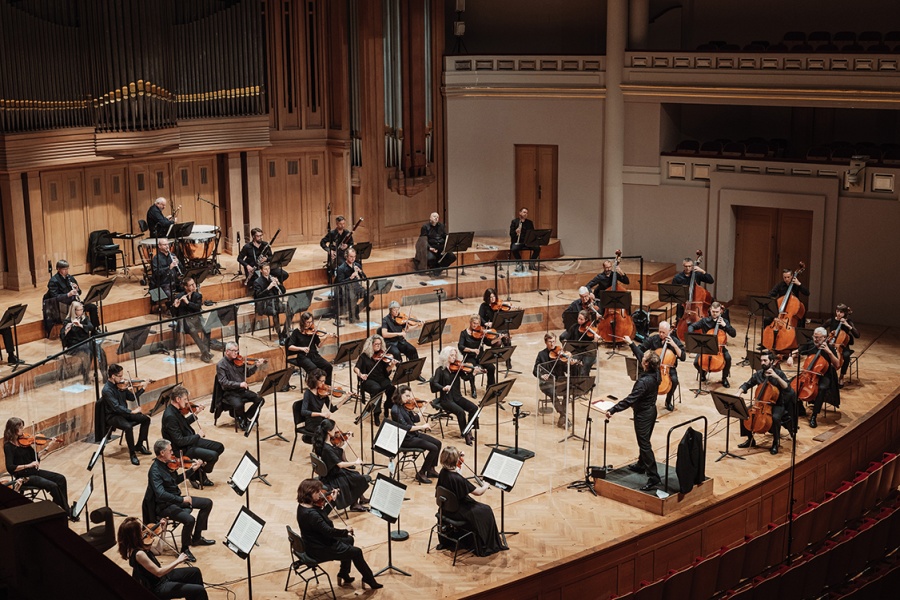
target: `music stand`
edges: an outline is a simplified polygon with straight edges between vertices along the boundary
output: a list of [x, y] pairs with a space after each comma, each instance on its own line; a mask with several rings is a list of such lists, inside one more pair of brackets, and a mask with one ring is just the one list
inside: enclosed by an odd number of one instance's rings
[[[752, 319], [753, 341], [753, 348], [757, 348], [757, 336], [756, 331], [757, 317], [762, 317], [764, 322], [766, 318], [776, 318], [778, 309], [776, 299], [766, 296], [754, 296], [752, 295], [748, 297], [748, 309]], [[751, 327], [748, 327], [745, 334], [745, 340], [744, 344], [745, 350], [750, 351], [749, 340], [750, 331]], [[748, 362], [748, 356], [745, 357], [738, 366], [745, 366]]]
[[[524, 315], [524, 309], [516, 309], [518, 310], [500, 311], [496, 311], [492, 325], [496, 331], [508, 334], [511, 331], [519, 329], [521, 327]], [[522, 372], [507, 368], [507, 373], [512, 372], [518, 374]]]
[[[16, 357], [19, 358], [19, 347], [17, 333], [17, 326], [22, 320], [28, 305], [21, 304], [10, 306], [6, 311], [0, 321], [0, 329], [5, 329], [11, 326], [13, 330], [13, 337]], [[28, 363], [21, 361], [13, 367], [12, 371], [15, 372], [19, 366]], [[7, 347], [7, 354], [11, 350]]]
[[210, 268], [207, 266], [202, 267], [198, 267], [187, 269], [181, 281], [183, 281], [189, 278], [194, 280], [198, 288], [201, 286], [210, 272]]
[[717, 462], [728, 456], [734, 458], [745, 460], [745, 458], [732, 453], [729, 449], [730, 435], [730, 421], [733, 416], [742, 420], [748, 419], [749, 415], [745, 404], [741, 397], [720, 392], [711, 392], [712, 397], [718, 413], [726, 417], [726, 446], [725, 451], [720, 451], [720, 457], [715, 461]]
[[[572, 354], [574, 358], [587, 354], [590, 351], [594, 351], [595, 357], [599, 349], [599, 346], [597, 342], [590, 340], [565, 340], [563, 343], [563, 350]], [[599, 368], [598, 370], [598, 377], [599, 375]]]
[[658, 301], [669, 303], [669, 309], [666, 318], [671, 321], [673, 305], [679, 305], [685, 302], [688, 296], [688, 287], [685, 285], [669, 284], [658, 284]]
[[289, 385], [289, 380], [293, 373], [293, 366], [271, 373], [267, 375], [258, 394], [259, 396], [263, 397], [269, 394], [273, 394], [274, 400], [275, 433], [263, 438], [263, 441], [273, 438], [277, 438], [283, 441], [288, 442], [278, 429], [278, 390], [284, 388]]
[[373, 247], [372, 243], [368, 242], [362, 242], [357, 244], [352, 247], [356, 250], [357, 255], [357, 259], [362, 265], [362, 261], [366, 260], [370, 258]]
[[91, 286], [83, 301], [84, 306], [90, 303], [95, 303], [98, 305], [100, 321], [98, 327], [102, 329], [105, 322], [103, 310], [103, 302], [106, 298], [114, 285], [116, 279], [112, 278]]
[[[495, 443], [486, 445], [490, 447], [501, 448], [508, 450], [512, 447], [499, 444], [499, 412], [502, 403], [506, 398], [510, 392], [516, 379], [510, 379], [490, 385], [486, 388], [483, 398], [480, 401], [476, 411], [461, 433], [464, 437], [471, 431], [473, 427], [477, 428], [475, 424], [482, 411], [493, 403], [495, 406]], [[476, 437], [475, 452], [475, 470], [477, 470], [477, 439]]]
[[149, 411], [148, 416], [152, 417], [165, 408], [165, 405], [168, 400], [168, 394], [177, 384], [170, 384], [159, 388], [155, 389], [143, 395], [139, 401], [140, 404], [154, 402], [153, 408]]
[[[338, 347], [336, 355], [332, 362], [336, 365], [342, 362], [346, 362], [348, 371], [352, 369], [350, 363], [359, 356], [365, 343], [365, 339], [357, 339], [340, 343]], [[354, 394], [353, 385], [354, 387], [352, 370], [349, 377], [350, 383], [350, 393]]]
[[237, 515], [223, 543], [239, 557], [246, 560], [247, 566], [248, 598], [252, 599], [252, 573], [250, 557], [250, 553], [262, 532], [266, 522], [252, 512], [245, 506], [241, 506]]
[[136, 357], [136, 351], [143, 347], [148, 337], [151, 325], [140, 327], [136, 329], [126, 330], [123, 334], [116, 352], [119, 355], [131, 353], [133, 358], [134, 363], [135, 377], [138, 377], [138, 373]]
[[250, 509], [249, 486], [253, 479], [255, 473], [259, 471], [260, 465], [258, 461], [246, 450], [243, 456], [236, 467], [228, 483], [233, 490], [239, 495], [245, 495], [246, 491], [245, 505], [248, 510]]
[[313, 295], [312, 291], [301, 291], [292, 293], [288, 296], [287, 303], [291, 313], [293, 315], [299, 314], [309, 309], [311, 305]]
[[417, 341], [418, 345], [430, 344], [431, 348], [431, 352], [432, 372], [435, 368], [434, 343], [440, 340], [444, 329], [446, 325], [447, 318], [441, 318], [441, 319], [425, 322], [422, 327], [419, 337]]
[[296, 248], [289, 248], [283, 249], [274, 252], [269, 262], [272, 268], [283, 268], [289, 264], [292, 260], [296, 251]]
[[378, 474], [371, 494], [369, 506], [369, 513], [386, 521], [388, 533], [388, 565], [373, 575], [377, 576], [388, 571], [395, 571], [406, 576], [412, 575], [394, 566], [392, 562], [392, 545], [391, 526], [394, 522], [398, 522], [407, 486], [382, 474]]
[[595, 383], [594, 378], [590, 376], [573, 376], [567, 377], [567, 386], [566, 411], [568, 419], [569, 407], [571, 405], [571, 420], [570, 427], [567, 431], [567, 435], [557, 443], [561, 443], [571, 438], [577, 439], [583, 441], [582, 448], [587, 441], [586, 437], [576, 435], [575, 422], [576, 422], [575, 413], [575, 399], [592, 393]]
[[[78, 518], [85, 509], [94, 489], [93, 474], [85, 486], [77, 502], [73, 506], [71, 511], [73, 518]], [[90, 521], [86, 518], [86, 531], [90, 532]]]
[[[703, 355], [710, 356], [718, 354], [718, 341], [717, 336], [711, 334], [689, 333], [685, 337], [685, 351], [692, 353], [699, 353], [699, 360], [698, 364], [702, 367]], [[700, 376], [699, 388], [689, 390], [695, 392], [695, 398], [701, 394], [710, 393], [704, 387], [703, 377]]]
[[162, 287], [149, 289], [151, 303], [157, 304], [157, 310], [159, 333], [159, 340], [152, 345], [150, 351], [151, 354], [170, 354], [165, 347], [163, 340], [162, 313], [160, 306], [163, 302], [169, 299], [169, 296]]
[[[382, 279], [370, 280], [369, 282], [367, 294], [367, 299], [372, 296], [382, 296], [390, 292], [393, 286], [394, 279]], [[382, 297], [382, 302], [379, 302], [380, 308], [380, 316], [383, 321], [384, 315], [384, 301]]]
[[[552, 231], [551, 229], [535, 229], [527, 231], [521, 245], [530, 248], [545, 246], [549, 244]], [[544, 290], [540, 289], [540, 270], [539, 265], [536, 265], [538, 273], [536, 284], [538, 293], [542, 294]], [[529, 258], [530, 264], [534, 259]]]
[[[606, 309], [625, 310], [628, 315], [631, 311], [632, 297], [630, 291], [617, 291], [607, 290], [601, 292], [600, 304], [601, 304], [600, 311], [602, 315]], [[618, 345], [623, 337], [615, 335], [615, 321], [612, 322], [612, 333], [613, 339], [609, 341], [613, 346], [612, 350], [606, 353], [609, 358], [613, 356], [625, 356], [617, 351]]]
[[483, 480], [501, 490], [501, 522], [499, 534], [503, 537], [504, 544], [508, 545], [506, 535], [515, 535], [519, 532], [505, 532], [505, 493], [512, 490], [524, 464], [525, 459], [512, 453], [495, 448], [491, 452], [482, 471]]
[[[371, 397], [362, 407], [359, 415], [355, 418], [354, 423], [359, 425], [360, 429], [360, 456], [363, 456], [363, 435], [364, 421], [369, 417], [373, 417], [370, 421], [370, 446], [374, 446], [374, 442], [375, 436], [374, 431], [374, 416], [375, 412], [381, 409], [381, 400], [386, 392], [382, 391]], [[388, 466], [381, 464], [375, 462], [374, 452], [372, 458], [372, 463], [362, 463], [362, 466], [369, 466], [369, 474], [376, 468], [384, 468]]]
[[[244, 437], [249, 437], [250, 431], [256, 429], [256, 438], [257, 456], [261, 465], [260, 437], [258, 420], [262, 410], [259, 406], [250, 420], [244, 433]], [[259, 473], [252, 478], [258, 479], [270, 487], [272, 485], [266, 480], [267, 474], [261, 472], [261, 468]]]
[[105, 462], [105, 455], [104, 451], [106, 446], [110, 440], [114, 427], [110, 426], [101, 440], [97, 448], [89, 460], [87, 467], [87, 471], [92, 471], [98, 459], [101, 461], [101, 471], [103, 480], [104, 500], [104, 506], [110, 509], [116, 516], [126, 517], [126, 514], [115, 511], [109, 507], [106, 469]]
[[203, 324], [203, 329], [211, 341], [213, 329], [223, 329], [234, 321], [235, 342], [239, 342], [239, 333], [237, 325], [237, 317], [238, 305], [234, 304], [217, 308], [209, 312], [205, 322]]
[[[446, 238], [443, 250], [443, 255], [439, 261], [438, 268], [445, 268], [450, 265], [443, 265], [444, 258], [451, 253], [462, 257], [462, 253], [470, 248], [474, 239], [474, 231], [468, 232], [459, 232], [449, 233]], [[459, 294], [459, 283], [460, 269], [455, 269], [455, 284], [456, 298], [458, 302], [462, 303], [463, 301]], [[465, 275], [463, 261], [461, 261], [462, 274]]]
[[397, 386], [417, 380], [421, 374], [426, 360], [425, 356], [418, 359], [397, 364], [392, 380], [392, 385]]

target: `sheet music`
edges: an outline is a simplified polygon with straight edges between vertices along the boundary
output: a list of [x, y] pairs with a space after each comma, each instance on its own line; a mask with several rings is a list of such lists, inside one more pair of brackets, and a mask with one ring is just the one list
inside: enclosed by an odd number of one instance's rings
[[523, 460], [507, 456], [494, 450], [490, 456], [482, 474], [483, 477], [502, 484], [510, 488], [514, 485], [521, 470], [524, 464]]
[[591, 407], [594, 409], [605, 412], [610, 410], [617, 403], [612, 401], [599, 399], [591, 402]]
[[261, 533], [265, 523], [258, 519], [243, 507], [227, 536], [228, 547], [232, 547], [245, 554], [249, 554]]
[[370, 500], [370, 507], [394, 519], [398, 518], [405, 494], [405, 488], [397, 484], [386, 478], [379, 476], [375, 484]]
[[93, 483], [93, 475], [86, 485], [74, 508], [73, 513], [75, 516], [79, 516], [83, 510], [90, 497], [92, 493], [94, 488]]
[[245, 491], [249, 485], [258, 469], [258, 465], [249, 453], [245, 452], [244, 456], [236, 468], [232, 476], [232, 482], [240, 491]]
[[399, 453], [399, 449], [407, 434], [407, 431], [399, 427], [395, 423], [388, 421], [384, 421], [380, 428], [374, 444], [376, 450], [388, 456], [392, 457]]
[[88, 465], [87, 470], [92, 471], [103, 450], [105, 446], [108, 441], [108, 436], [112, 430], [108, 430], [102, 439], [97, 448], [91, 457]]

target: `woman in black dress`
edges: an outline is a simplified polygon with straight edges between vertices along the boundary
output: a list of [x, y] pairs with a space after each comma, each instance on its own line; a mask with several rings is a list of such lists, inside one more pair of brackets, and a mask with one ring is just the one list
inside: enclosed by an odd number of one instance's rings
[[431, 425], [421, 419], [418, 408], [416, 408], [416, 399], [411, 389], [405, 385], [400, 385], [395, 393], [391, 414], [392, 420], [408, 433], [401, 444], [405, 448], [421, 448], [427, 452], [422, 467], [415, 477], [419, 483], [432, 484], [430, 477], [437, 477], [436, 467], [442, 442], [424, 432], [431, 430]]
[[143, 539], [143, 529], [139, 520], [133, 517], [128, 517], [120, 524], [117, 537], [119, 554], [132, 566], [134, 578], [157, 597], [162, 599], [183, 598], [190, 600], [203, 600], [208, 598], [200, 569], [193, 567], [175, 568], [188, 561], [187, 555], [182, 553], [174, 560], [163, 567]]
[[319, 425], [323, 420], [332, 418], [332, 413], [335, 409], [331, 401], [331, 393], [319, 395], [320, 384], [327, 385], [327, 376], [325, 372], [317, 368], [308, 373], [306, 382], [307, 387], [301, 400], [297, 401], [301, 404], [300, 411], [305, 421], [304, 429], [311, 434], [315, 433]]
[[[469, 322], [469, 326], [460, 333], [458, 345], [458, 350], [462, 355], [464, 361], [477, 366], [486, 348], [493, 344], [500, 344], [500, 337], [489, 343], [484, 337], [481, 322], [481, 318], [477, 315], [472, 315]], [[482, 367], [487, 374], [487, 386], [495, 384], [496, 364], [489, 364]], [[474, 377], [470, 380], [472, 399], [477, 398]]]
[[362, 496], [370, 484], [365, 476], [350, 468], [362, 464], [359, 458], [353, 461], [347, 461], [344, 452], [344, 446], [347, 442], [335, 440], [336, 423], [329, 419], [325, 419], [320, 423], [313, 440], [313, 451], [324, 463], [327, 469], [327, 474], [319, 479], [330, 489], [340, 488], [340, 494], [335, 503], [338, 510], [349, 506], [352, 511], [363, 512], [367, 509], [362, 504], [369, 501]]
[[459, 509], [451, 515], [466, 522], [475, 534], [475, 555], [480, 556], [488, 556], [502, 550], [508, 550], [499, 533], [494, 515], [491, 507], [473, 499], [471, 495], [480, 496], [491, 487], [487, 484], [477, 487], [468, 480], [459, 472], [461, 458], [465, 455], [452, 446], [448, 446], [442, 451], [440, 459], [442, 469], [438, 478], [438, 484], [452, 492], [458, 499]]
[[[498, 299], [495, 288], [487, 288], [483, 295], [483, 301], [479, 308], [478, 314], [484, 327], [487, 328], [494, 328], [494, 322], [499, 311], [510, 310], [510, 303], [501, 303]], [[511, 337], [508, 331], [502, 331], [504, 335], [494, 342], [506, 347], [511, 346]], [[507, 370], [512, 370], [511, 360], [506, 360], [506, 366]]]
[[301, 368], [308, 374], [317, 368], [322, 370], [325, 374], [327, 384], [331, 386], [333, 366], [319, 354], [318, 349], [321, 341], [313, 315], [307, 311], [301, 314], [299, 321], [299, 327], [293, 330], [286, 344], [287, 352], [287, 362]]
[[[442, 409], [456, 416], [461, 434], [468, 421], [477, 411], [477, 406], [469, 400], [464, 398], [460, 390], [461, 380], [474, 380], [474, 374], [467, 373], [462, 370], [451, 370], [454, 365], [460, 365], [461, 361], [458, 349], [452, 346], [445, 346], [439, 355], [438, 366], [434, 373], [430, 382], [431, 391], [440, 394], [438, 403]], [[467, 445], [472, 445], [473, 437], [471, 431], [464, 438]]]
[[351, 560], [362, 577], [362, 583], [378, 590], [384, 586], [377, 582], [371, 569], [366, 562], [361, 549], [354, 545], [353, 528], [343, 529], [335, 528], [323, 509], [326, 504], [323, 486], [320, 481], [312, 479], [304, 479], [298, 487], [298, 499], [297, 519], [306, 552], [310, 557], [319, 562], [334, 560], [340, 560], [340, 569], [337, 576], [339, 585], [350, 585], [354, 580], [350, 575], [350, 566]]
[[78, 357], [82, 363], [81, 368], [84, 384], [88, 384], [90, 380], [92, 357], [92, 344], [82, 343], [94, 336], [95, 328], [86, 314], [82, 303], [75, 301], [70, 306], [67, 319], [63, 323], [61, 331], [61, 340], [64, 349], [70, 350], [68, 355]]
[[[383, 338], [377, 334], [369, 337], [366, 341], [354, 367], [354, 371], [359, 379], [359, 388], [368, 394], [369, 399], [384, 391], [383, 401], [385, 417], [390, 417], [390, 409], [395, 388], [391, 383], [391, 377], [395, 364], [394, 357], [387, 352], [386, 345]], [[377, 411], [374, 418], [377, 425], [381, 422]]]

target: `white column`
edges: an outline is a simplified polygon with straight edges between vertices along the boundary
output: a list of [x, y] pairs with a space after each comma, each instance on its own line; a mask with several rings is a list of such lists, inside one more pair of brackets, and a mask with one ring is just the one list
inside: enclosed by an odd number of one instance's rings
[[610, 256], [622, 245], [624, 220], [623, 168], [624, 164], [624, 101], [621, 89], [623, 73], [628, 15], [627, 0], [609, 0], [607, 21], [606, 84], [606, 97], [604, 115], [603, 189], [601, 229], [601, 251], [604, 256]]
[[628, 48], [632, 50], [646, 49], [649, 24], [649, 0], [630, 0], [630, 4], [628, 28]]

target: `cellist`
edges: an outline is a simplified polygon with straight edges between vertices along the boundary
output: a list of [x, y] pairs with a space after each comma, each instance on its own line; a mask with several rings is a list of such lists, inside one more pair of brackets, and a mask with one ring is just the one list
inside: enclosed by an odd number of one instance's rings
[[[691, 284], [692, 273], [694, 276], [694, 283], [698, 284], [702, 283], [713, 284], [715, 281], [712, 275], [707, 272], [698, 265], [690, 258], [685, 258], [682, 263], [684, 270], [673, 277], [672, 284], [675, 285], [687, 286]], [[677, 322], [680, 322], [684, 314], [684, 304], [679, 304], [676, 311]]]
[[839, 338], [835, 340], [836, 347], [840, 345], [841, 361], [839, 383], [838, 387], [842, 387], [842, 383], [847, 371], [850, 359], [853, 351], [851, 347], [854, 343], [854, 339], [860, 337], [860, 333], [849, 317], [853, 313], [849, 306], [843, 303], [839, 303], [835, 309], [835, 316], [830, 319], [823, 324], [827, 331], [834, 332], [840, 325], [842, 333], [846, 333], [846, 344], [841, 346]]
[[[737, 332], [724, 316], [722, 304], [717, 301], [710, 304], [710, 315], [692, 323], [688, 328], [688, 333], [708, 333], [715, 329], [717, 324], [720, 331], [724, 331], [728, 336], [734, 338]], [[728, 380], [732, 361], [731, 356], [728, 350], [724, 345], [720, 345], [720, 351], [723, 355], [724, 359], [724, 366], [722, 374], [722, 385], [726, 388], [731, 387]], [[693, 362], [694, 366], [700, 374], [700, 381], [706, 381], [707, 372], [701, 370], [699, 353]]]
[[658, 332], [646, 338], [639, 347], [629, 338], [625, 337], [625, 342], [628, 344], [636, 358], [641, 361], [646, 351], [656, 351], [668, 346], [668, 351], [673, 352], [678, 360], [669, 368], [668, 373], [671, 380], [671, 387], [666, 397], [665, 403], [666, 409], [670, 412], [674, 410], [674, 393], [678, 386], [677, 361], [685, 361], [686, 355], [683, 344], [674, 334], [669, 323], [661, 320], [658, 327]]
[[[780, 298], [786, 294], [789, 288], [792, 295], [796, 296], [799, 300], [801, 295], [809, 297], [810, 293], [809, 289], [802, 285], [800, 281], [794, 275], [794, 271], [785, 267], [782, 271], [782, 281], [778, 282], [768, 293], [769, 298]], [[765, 317], [763, 324], [763, 328], [767, 327], [774, 319], [771, 317]]]
[[[772, 408], [772, 424], [770, 430], [773, 436], [770, 452], [773, 455], [777, 454], [779, 449], [781, 427], [785, 425], [793, 437], [796, 428], [792, 424], [793, 404], [795, 397], [794, 390], [790, 387], [788, 378], [781, 369], [775, 366], [774, 354], [770, 351], [765, 351], [760, 356], [760, 369], [754, 373], [747, 381], [740, 386], [740, 392], [743, 396], [751, 387], [762, 385], [768, 381], [769, 385], [777, 387], [778, 393], [777, 399]], [[742, 419], [740, 425], [741, 436], [747, 436], [746, 440], [738, 445], [739, 448], [751, 448], [757, 446], [752, 431], [748, 431]]]
[[829, 363], [826, 372], [818, 378], [818, 390], [813, 401], [813, 412], [809, 419], [809, 425], [812, 429], [817, 427], [817, 416], [826, 401], [836, 407], [840, 407], [840, 394], [837, 371], [840, 365], [836, 350], [827, 337], [827, 330], [823, 327], [816, 327], [811, 340], [792, 352], [787, 363], [792, 366], [794, 357], [801, 356], [814, 356], [821, 350], [821, 357]]

